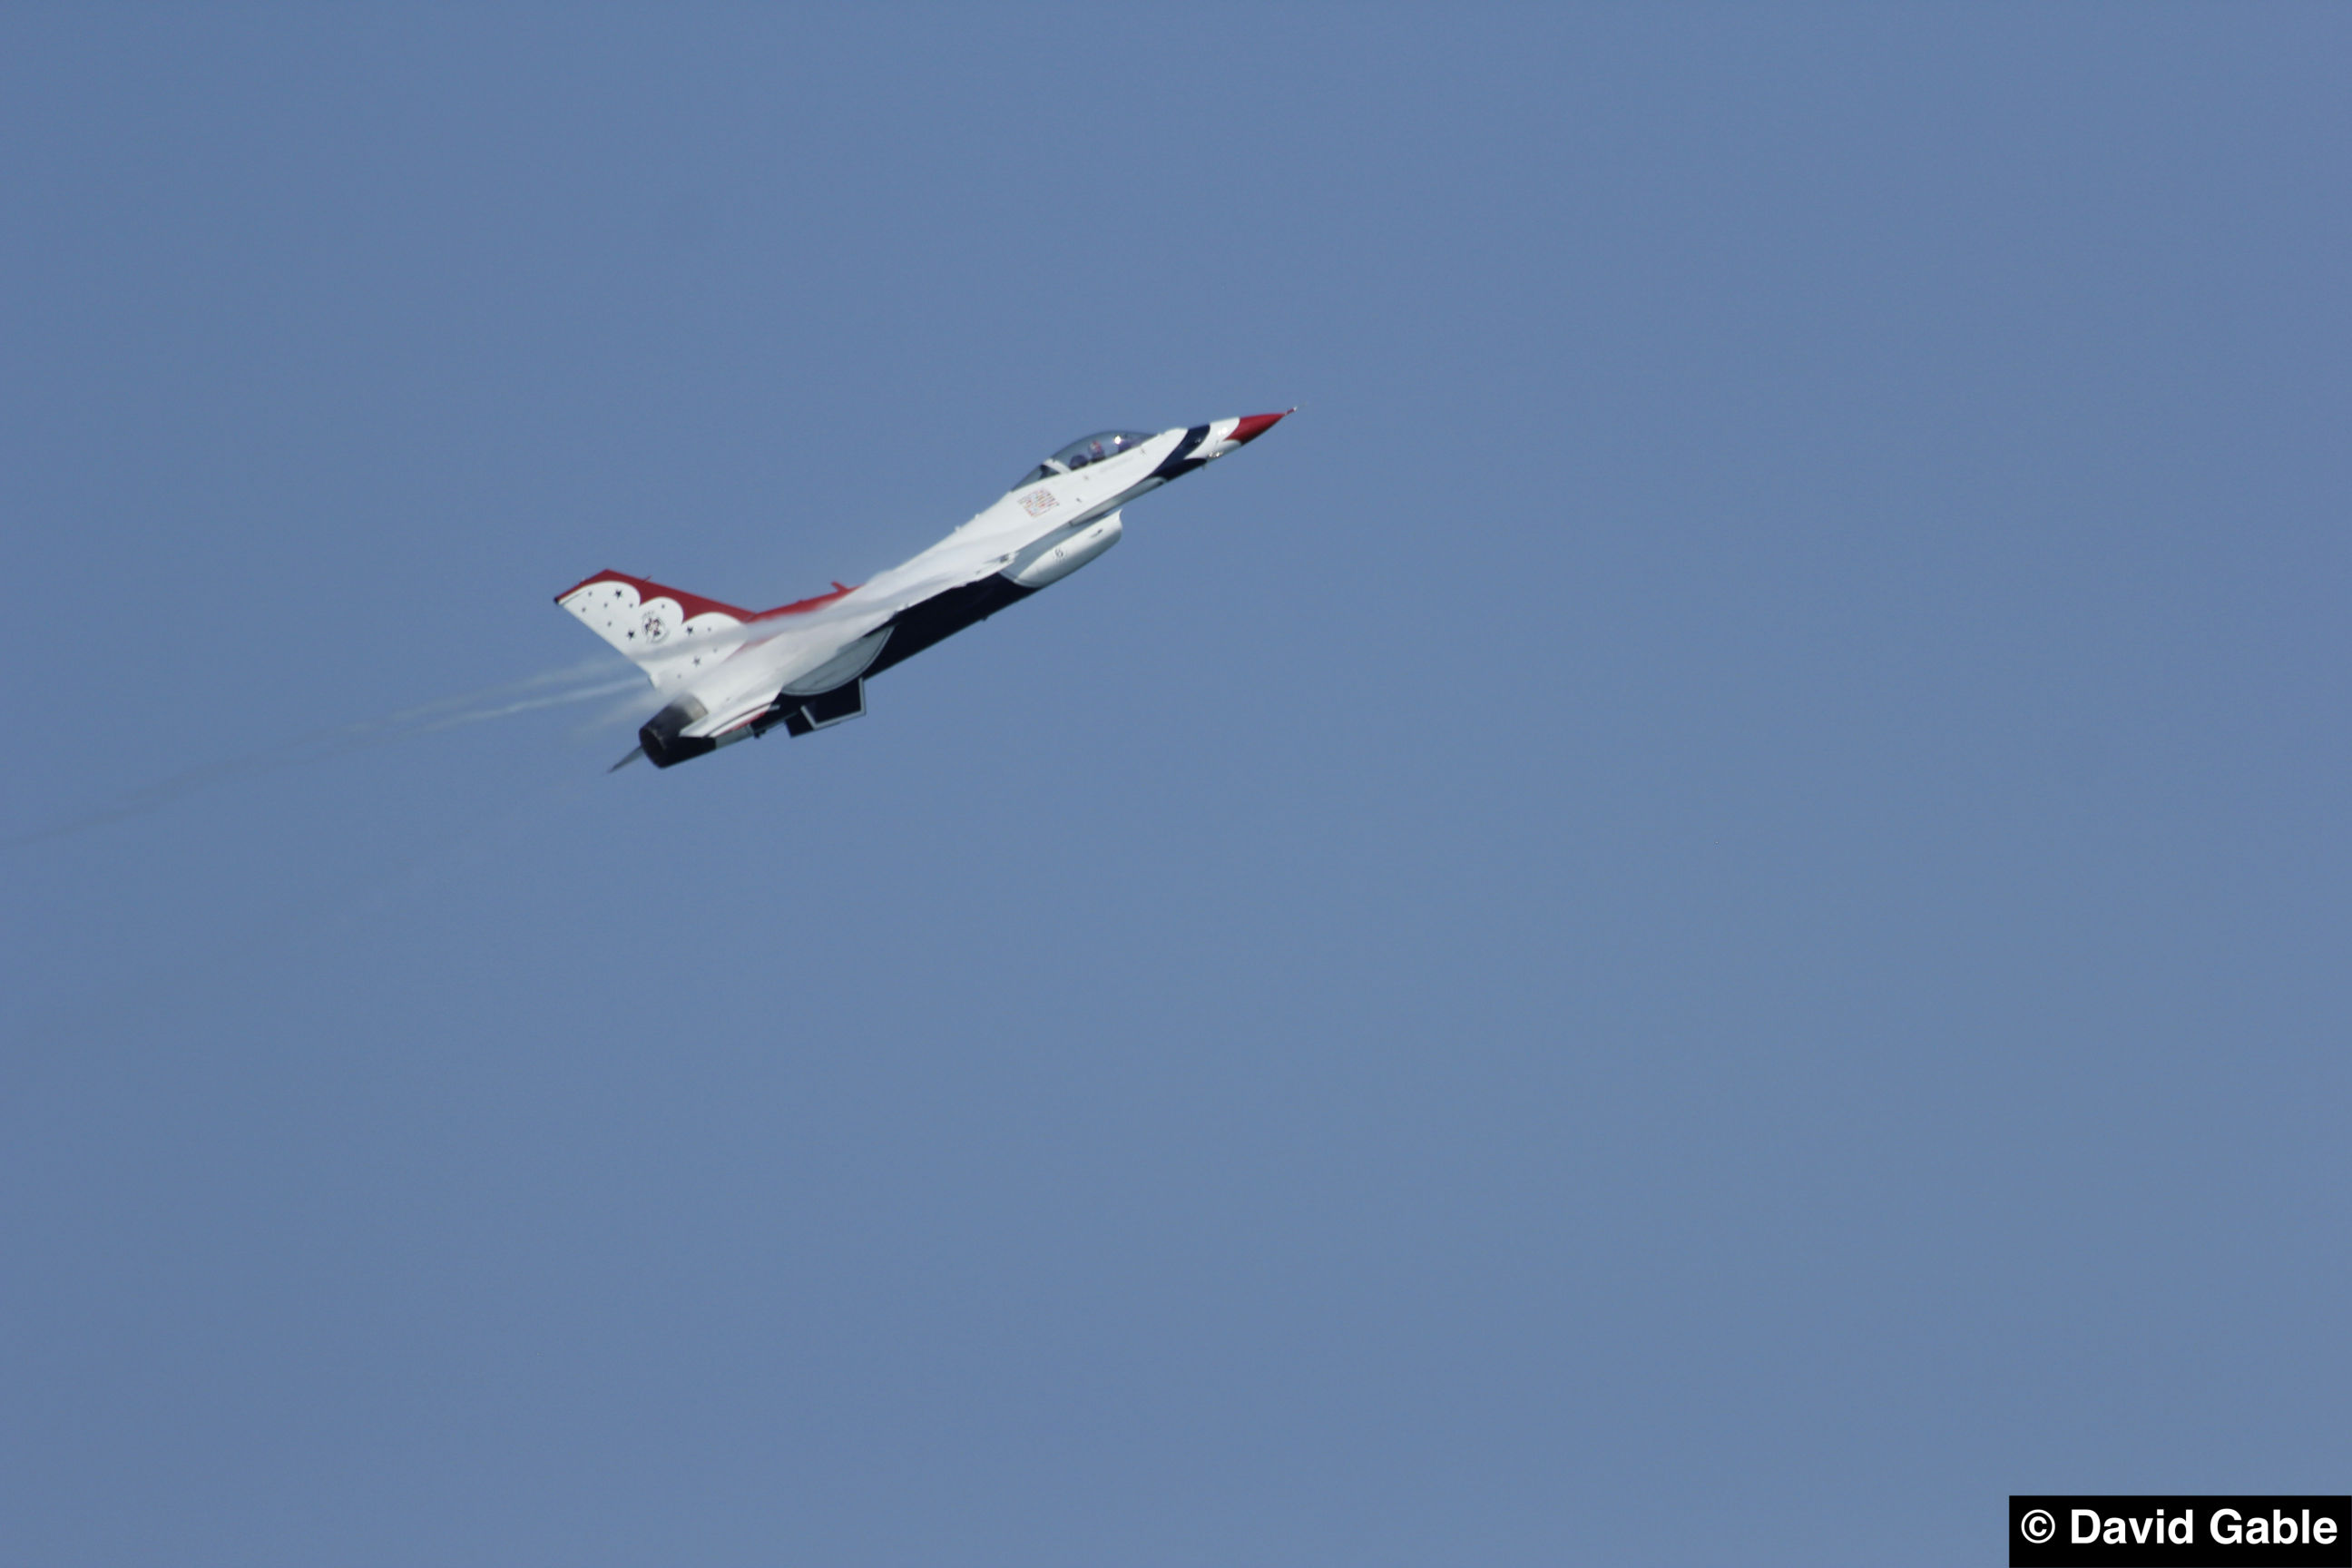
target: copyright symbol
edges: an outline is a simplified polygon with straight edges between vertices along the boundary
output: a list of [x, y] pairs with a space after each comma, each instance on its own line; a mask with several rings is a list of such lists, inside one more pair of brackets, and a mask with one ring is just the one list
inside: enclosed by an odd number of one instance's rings
[[2026, 1513], [2020, 1521], [2020, 1533], [2031, 1543], [2039, 1545], [2049, 1542], [2054, 1535], [2056, 1527], [2053, 1516], [2047, 1510], [2036, 1509]]

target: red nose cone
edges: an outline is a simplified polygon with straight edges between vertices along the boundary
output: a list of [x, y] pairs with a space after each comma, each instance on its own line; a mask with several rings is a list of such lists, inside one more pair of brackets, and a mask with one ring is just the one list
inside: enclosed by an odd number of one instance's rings
[[1236, 445], [1246, 444], [1284, 418], [1290, 410], [1282, 413], [1244, 416], [1227, 439]]

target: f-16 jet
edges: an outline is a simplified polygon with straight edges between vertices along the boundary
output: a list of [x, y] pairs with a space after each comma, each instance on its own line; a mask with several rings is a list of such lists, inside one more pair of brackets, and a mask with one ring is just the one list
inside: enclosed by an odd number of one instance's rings
[[757, 613], [614, 571], [599, 573], [557, 596], [556, 602], [636, 665], [669, 700], [638, 731], [639, 744], [615, 768], [644, 755], [662, 769], [779, 727], [796, 738], [864, 714], [866, 683], [880, 672], [1076, 572], [1119, 542], [1123, 507], [1171, 480], [1235, 451], [1285, 417], [1287, 412], [1233, 417], [1159, 434], [1108, 430], [1072, 442], [1030, 470], [1001, 499], [925, 552], [865, 583]]

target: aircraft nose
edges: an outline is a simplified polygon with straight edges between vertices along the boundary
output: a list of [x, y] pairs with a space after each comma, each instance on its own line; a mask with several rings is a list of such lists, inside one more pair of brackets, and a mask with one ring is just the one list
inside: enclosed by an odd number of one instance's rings
[[1296, 408], [1279, 413], [1255, 415], [1242, 416], [1233, 431], [1225, 439], [1234, 446], [1237, 447], [1251, 441], [1287, 416]]

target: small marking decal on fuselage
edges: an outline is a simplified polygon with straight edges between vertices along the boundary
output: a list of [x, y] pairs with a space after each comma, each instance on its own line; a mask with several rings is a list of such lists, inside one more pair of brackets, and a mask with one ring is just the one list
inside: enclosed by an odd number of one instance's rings
[[1059, 504], [1051, 490], [1040, 489], [1020, 498], [1020, 504], [1030, 516], [1041, 516]]

